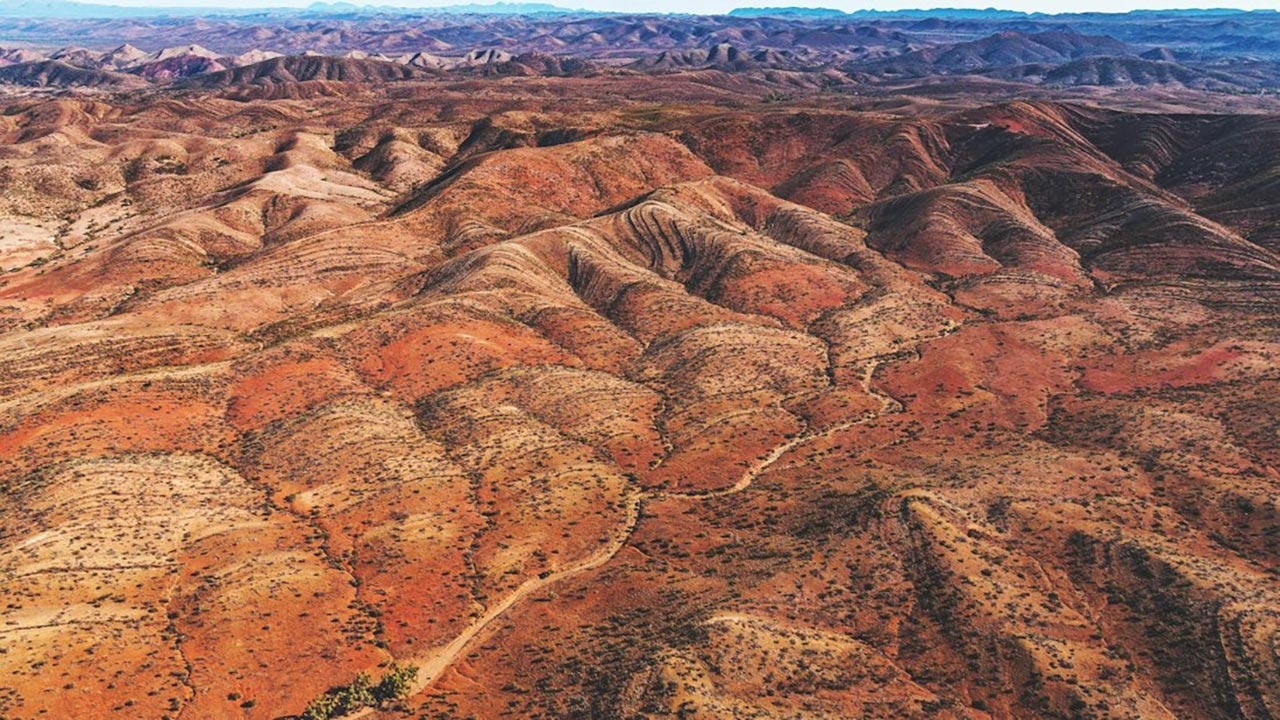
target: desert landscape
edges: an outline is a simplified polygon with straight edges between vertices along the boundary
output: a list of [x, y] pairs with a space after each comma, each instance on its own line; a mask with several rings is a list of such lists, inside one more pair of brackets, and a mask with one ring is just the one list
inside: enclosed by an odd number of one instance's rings
[[513, 6], [431, 13], [324, 6], [278, 14], [160, 14], [49, 3], [46, 16], [0, 12], [0, 718], [1001, 718], [1272, 719], [1280, 712], [1280, 13], [1226, 12], [1057, 16], [972, 11], [866, 14], [756, 9], [720, 16], [633, 16]]

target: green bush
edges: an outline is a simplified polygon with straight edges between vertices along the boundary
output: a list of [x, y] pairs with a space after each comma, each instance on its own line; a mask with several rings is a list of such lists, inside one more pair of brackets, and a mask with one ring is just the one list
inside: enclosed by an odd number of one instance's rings
[[393, 662], [387, 671], [382, 677], [373, 692], [375, 698], [379, 703], [402, 700], [408, 697], [418, 672], [418, 667], [409, 665], [403, 666]]
[[328, 720], [338, 715], [337, 708], [337, 698], [333, 695], [327, 693], [312, 700], [305, 708], [300, 717], [304, 720]]
[[361, 672], [348, 684], [331, 688], [308, 704], [300, 716], [301, 720], [330, 720], [370, 707], [407, 698], [418, 673], [417, 666], [404, 666], [393, 663], [375, 686], [367, 673]]
[[372, 682], [370, 676], [366, 673], [362, 672], [357, 674], [350, 684], [344, 687], [338, 695], [340, 714], [347, 714], [375, 704]]

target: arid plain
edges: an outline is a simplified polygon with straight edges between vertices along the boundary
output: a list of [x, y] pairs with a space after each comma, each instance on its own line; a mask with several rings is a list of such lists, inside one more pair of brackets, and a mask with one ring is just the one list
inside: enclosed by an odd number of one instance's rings
[[829, 92], [810, 70], [682, 68], [660, 73], [423, 76], [380, 61], [290, 56], [271, 67], [327, 64], [323, 79], [222, 75], [184, 85], [7, 96], [0, 120], [0, 710], [4, 718], [276, 718], [296, 715], [326, 690], [398, 663], [418, 668], [407, 699], [369, 712], [384, 718], [1273, 718], [1280, 715], [1280, 120], [1266, 101], [1145, 87], [1128, 98], [1081, 93], [1019, 101], [969, 78], [922, 91]]

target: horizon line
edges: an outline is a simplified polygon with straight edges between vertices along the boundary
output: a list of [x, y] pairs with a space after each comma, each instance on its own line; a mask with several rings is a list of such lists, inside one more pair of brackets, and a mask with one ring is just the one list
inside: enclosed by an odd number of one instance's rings
[[[1019, 9], [983, 2], [925, 6], [910, 6], [886, 8], [865, 7], [847, 10], [828, 5], [797, 2], [735, 6], [726, 10], [699, 12], [652, 9], [624, 10], [560, 6], [550, 2], [523, 2], [507, 0], [428, 4], [399, 4], [368, 0], [298, 0], [292, 4], [278, 2], [210, 5], [199, 3], [187, 4], [136, 2], [104, 2], [96, 0], [19, 0], [6, 8], [0, 5], [0, 17], [17, 17], [75, 19], [65, 13], [80, 7], [90, 12], [98, 9], [128, 12], [132, 11], [159, 16], [168, 13], [209, 16], [307, 12], [394, 11], [416, 13], [444, 12], [463, 15], [545, 15], [568, 14], [634, 16], [696, 16], [715, 17], [747, 12], [764, 15], [772, 11], [784, 15], [826, 14], [832, 16], [935, 14], [948, 13], [984, 13], [1039, 17], [1154, 15], [1165, 13], [1249, 13], [1280, 14], [1279, 8], [1214, 5], [1205, 6], [1131, 7], [1122, 10], [1076, 9], [1055, 11]], [[28, 6], [36, 6], [55, 13], [61, 8], [64, 14], [22, 13]], [[95, 19], [90, 14], [80, 19]], [[489, 14], [486, 9], [499, 10]], [[519, 8], [530, 8], [522, 13]]]

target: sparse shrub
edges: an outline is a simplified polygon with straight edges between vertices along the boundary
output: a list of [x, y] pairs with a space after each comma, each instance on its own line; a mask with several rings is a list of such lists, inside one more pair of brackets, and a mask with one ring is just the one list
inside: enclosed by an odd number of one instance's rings
[[327, 693], [312, 700], [303, 711], [300, 717], [304, 720], [329, 720], [337, 715], [338, 700], [335, 696]]
[[350, 684], [341, 688], [338, 694], [339, 704], [339, 714], [346, 714], [374, 704], [373, 686], [370, 676], [362, 672], [357, 674]]
[[299, 717], [303, 720], [329, 720], [359, 711], [364, 708], [378, 706], [407, 698], [418, 672], [417, 666], [392, 664], [376, 685], [367, 673], [361, 672], [348, 684], [331, 688], [308, 704]]
[[409, 695], [413, 683], [417, 676], [418, 667], [410, 665], [401, 665], [393, 662], [374, 689], [373, 694], [377, 702], [382, 703], [406, 699]]
[[144, 158], [140, 157], [136, 157], [125, 163], [121, 170], [123, 178], [126, 183], [132, 183], [141, 179], [146, 169], [146, 162]]

